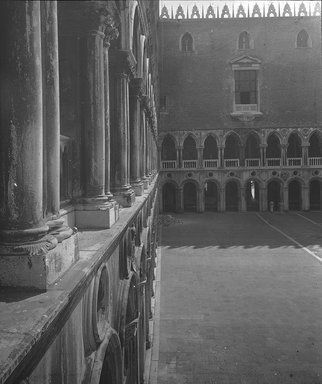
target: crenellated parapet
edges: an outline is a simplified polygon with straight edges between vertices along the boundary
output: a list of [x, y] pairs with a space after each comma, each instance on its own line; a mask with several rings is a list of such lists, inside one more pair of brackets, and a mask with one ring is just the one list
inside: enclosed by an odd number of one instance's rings
[[193, 2], [188, 0], [182, 1], [160, 0], [160, 18], [165, 20], [170, 19], [195, 19], [250, 18], [261, 17], [265, 18], [272, 17], [298, 17], [321, 16], [321, 5], [319, 1], [245, 1], [241, 2], [237, 1], [202, 1]]

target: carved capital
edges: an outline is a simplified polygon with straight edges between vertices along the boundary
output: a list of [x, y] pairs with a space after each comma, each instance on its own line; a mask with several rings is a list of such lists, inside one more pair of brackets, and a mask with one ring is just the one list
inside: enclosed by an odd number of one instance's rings
[[88, 31], [95, 31], [105, 33], [105, 31], [111, 29], [115, 28], [115, 17], [111, 8], [103, 1], [85, 1], [84, 4], [84, 11], [88, 26]]
[[132, 52], [130, 51], [124, 50], [120, 50], [116, 52], [116, 54], [111, 57], [111, 62], [114, 67], [116, 72], [120, 75], [125, 75], [132, 78], [136, 76], [136, 67], [137, 63], [135, 58]]
[[137, 97], [141, 100], [142, 97], [144, 92], [143, 85], [143, 79], [141, 78], [134, 78], [131, 82], [130, 84], [132, 91], [133, 96]]

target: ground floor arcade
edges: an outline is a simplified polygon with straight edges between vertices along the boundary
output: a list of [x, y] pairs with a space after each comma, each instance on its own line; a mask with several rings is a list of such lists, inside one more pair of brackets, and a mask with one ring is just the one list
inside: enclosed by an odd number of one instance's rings
[[279, 178], [272, 178], [264, 183], [254, 178], [249, 179], [243, 183], [237, 178], [230, 178], [225, 183], [220, 183], [216, 180], [210, 178], [201, 184], [194, 180], [185, 180], [179, 185], [172, 180], [164, 182], [161, 187], [160, 200], [161, 212], [174, 212], [193, 211], [197, 212], [212, 211], [224, 212], [225, 211], [261, 211], [318, 210], [322, 210], [322, 180], [318, 178], [312, 178], [306, 183], [302, 180], [298, 178], [293, 178], [285, 182]]

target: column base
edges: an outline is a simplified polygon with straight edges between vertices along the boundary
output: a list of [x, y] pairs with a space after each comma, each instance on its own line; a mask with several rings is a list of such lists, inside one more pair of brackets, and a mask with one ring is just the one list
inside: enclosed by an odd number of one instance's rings
[[135, 193], [131, 187], [127, 188], [126, 188], [114, 191], [113, 194], [114, 198], [120, 206], [121, 207], [131, 207], [135, 201]]
[[119, 204], [115, 201], [106, 201], [102, 204], [97, 204], [94, 198], [92, 201], [87, 201], [83, 200], [83, 204], [77, 204], [75, 214], [76, 227], [82, 229], [108, 229], [112, 227], [114, 223], [118, 220], [119, 216]]
[[47, 235], [36, 241], [13, 243], [4, 243], [0, 244], [0, 287], [17, 287], [34, 290], [45, 291], [47, 288], [48, 283], [47, 278], [47, 258], [51, 250], [54, 250], [58, 243], [57, 239], [51, 235]]
[[131, 183], [131, 186], [134, 191], [136, 197], [137, 196], [142, 196], [144, 192], [144, 186], [142, 181], [138, 181]]

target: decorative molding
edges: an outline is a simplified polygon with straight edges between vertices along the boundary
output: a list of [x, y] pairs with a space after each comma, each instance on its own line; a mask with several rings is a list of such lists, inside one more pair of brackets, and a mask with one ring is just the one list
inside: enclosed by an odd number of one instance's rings
[[10, 256], [11, 255], [15, 255], [38, 256], [42, 256], [46, 255], [49, 251], [57, 246], [58, 240], [54, 236], [50, 235], [46, 235], [41, 239], [36, 241], [20, 243], [4, 243], [0, 244], [0, 255]]

